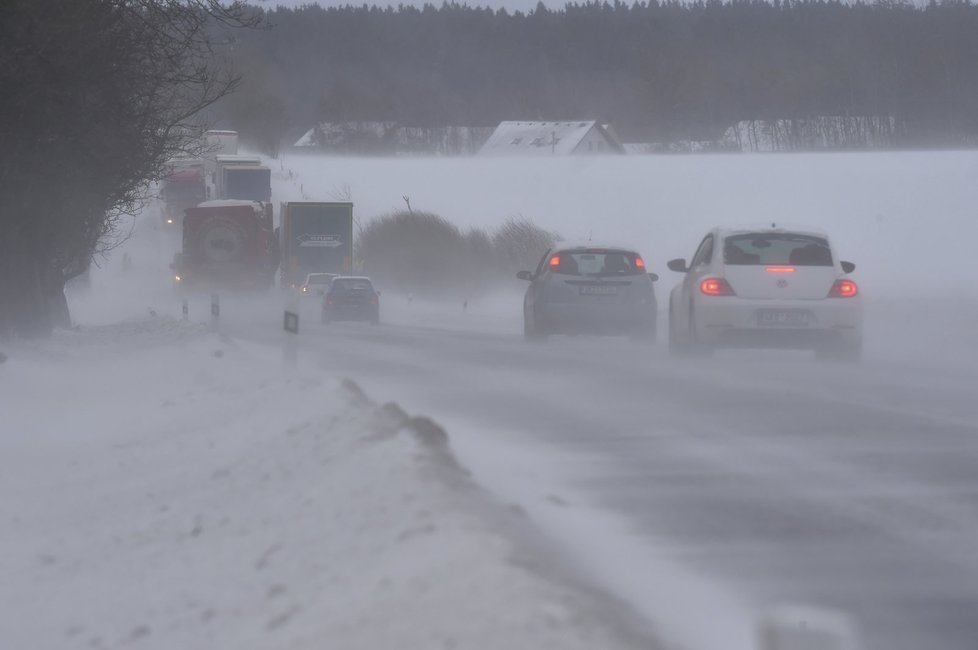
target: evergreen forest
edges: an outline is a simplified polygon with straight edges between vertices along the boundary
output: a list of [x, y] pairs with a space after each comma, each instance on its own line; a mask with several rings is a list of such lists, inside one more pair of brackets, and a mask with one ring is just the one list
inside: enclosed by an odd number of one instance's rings
[[921, 6], [890, 0], [872, 2], [751, 0], [671, 2], [569, 4], [556, 11], [541, 5], [527, 13], [451, 4], [390, 8], [368, 6], [280, 8], [262, 11], [266, 28], [229, 33], [225, 51], [242, 75], [240, 90], [218, 106], [215, 121], [233, 127], [268, 151], [292, 140], [318, 122], [387, 121], [406, 126], [493, 126], [503, 120], [595, 119], [612, 124], [625, 141], [662, 141], [713, 138], [736, 121], [842, 116], [885, 118], [893, 127], [892, 144], [898, 148], [963, 147], [978, 143], [978, 4], [953, 0]]

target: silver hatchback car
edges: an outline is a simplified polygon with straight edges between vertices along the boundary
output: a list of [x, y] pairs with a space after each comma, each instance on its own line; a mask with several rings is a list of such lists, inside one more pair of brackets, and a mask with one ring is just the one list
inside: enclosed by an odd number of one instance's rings
[[545, 253], [535, 271], [520, 271], [516, 277], [531, 282], [524, 296], [524, 335], [527, 340], [541, 340], [552, 334], [584, 334], [627, 335], [640, 340], [654, 341], [656, 333], [657, 306], [653, 282], [659, 278], [656, 274], [647, 272], [644, 260], [636, 251], [624, 248], [584, 245], [553, 248]]

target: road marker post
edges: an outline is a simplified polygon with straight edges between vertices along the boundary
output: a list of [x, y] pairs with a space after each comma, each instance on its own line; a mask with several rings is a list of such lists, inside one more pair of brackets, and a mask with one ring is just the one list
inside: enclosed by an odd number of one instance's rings
[[218, 293], [211, 293], [211, 328], [215, 331], [219, 328], [220, 316], [220, 298]]
[[285, 307], [283, 318], [284, 341], [283, 344], [283, 360], [286, 366], [293, 367], [297, 366], [298, 355], [299, 311], [299, 304], [298, 295], [293, 291], [290, 296]]

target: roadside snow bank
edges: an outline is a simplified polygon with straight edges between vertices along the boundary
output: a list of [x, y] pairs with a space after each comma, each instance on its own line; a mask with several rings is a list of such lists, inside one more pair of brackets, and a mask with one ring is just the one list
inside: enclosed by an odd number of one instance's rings
[[52, 341], [5, 348], [9, 359], [0, 368], [0, 648], [303, 649], [381, 650], [385, 648], [576, 649], [647, 647], [605, 598], [556, 578], [533, 547], [519, 543], [520, 516], [491, 504], [453, 459], [446, 434], [431, 420], [409, 417], [395, 405], [376, 406], [349, 380], [338, 387], [314, 376], [290, 376], [254, 350], [208, 333], [204, 327], [160, 319], [64, 333]]

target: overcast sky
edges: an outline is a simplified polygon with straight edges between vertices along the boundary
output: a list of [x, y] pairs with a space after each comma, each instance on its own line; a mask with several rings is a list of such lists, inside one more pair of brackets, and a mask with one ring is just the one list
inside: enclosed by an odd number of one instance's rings
[[[389, 5], [396, 6], [400, 4], [419, 6], [425, 5], [425, 0], [320, 0], [313, 2], [306, 0], [250, 0], [250, 3], [265, 7], [272, 8], [279, 5], [294, 8], [305, 5], [318, 4], [325, 7], [350, 5], [359, 6], [363, 4], [385, 6]], [[518, 10], [527, 11], [536, 7], [538, 0], [456, 0], [461, 4], [483, 7], [487, 6], [496, 9], [504, 7], [511, 12]], [[543, 0], [545, 5], [551, 8], [561, 8], [566, 4], [566, 0]], [[430, 4], [441, 6], [443, 0], [427, 0]]]

